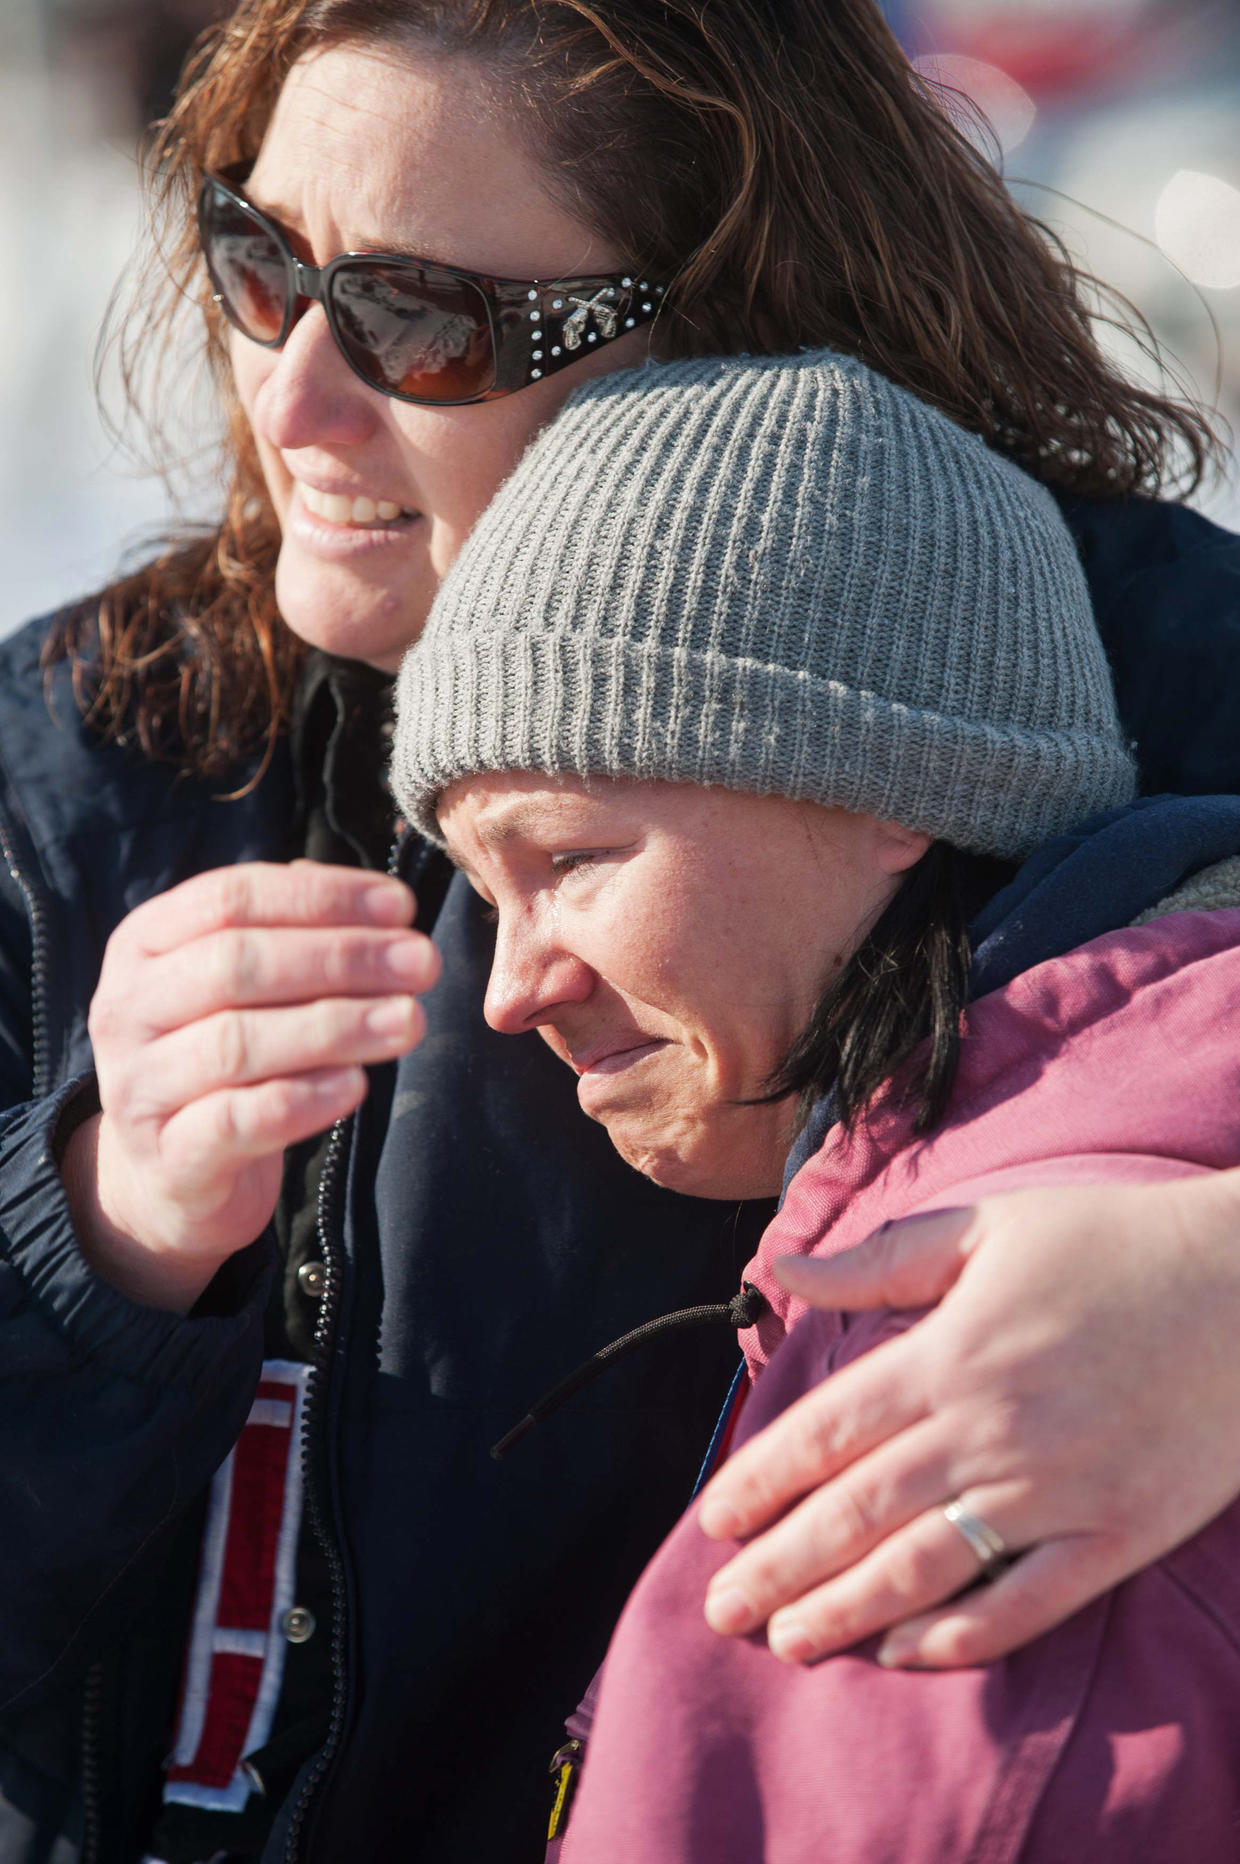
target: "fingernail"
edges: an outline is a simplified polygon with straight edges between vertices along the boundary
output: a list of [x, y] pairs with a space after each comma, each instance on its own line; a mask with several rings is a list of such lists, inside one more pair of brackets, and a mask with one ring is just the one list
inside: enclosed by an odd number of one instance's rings
[[361, 902], [363, 912], [373, 922], [386, 925], [407, 924], [410, 914], [408, 889], [401, 883], [394, 881], [386, 881], [368, 888], [362, 895]]
[[739, 1538], [742, 1532], [742, 1522], [740, 1517], [730, 1505], [720, 1501], [706, 1500], [700, 1505], [698, 1519], [702, 1531], [712, 1538]]
[[368, 1032], [379, 1037], [399, 1037], [407, 1034], [412, 1020], [413, 1007], [411, 998], [402, 996], [382, 1000], [367, 1011], [365, 1021]]
[[768, 1631], [769, 1648], [778, 1659], [789, 1663], [805, 1661], [815, 1654], [812, 1641], [804, 1626], [797, 1621], [773, 1620]]
[[428, 971], [428, 955], [426, 941], [420, 937], [412, 937], [392, 944], [385, 953], [385, 961], [387, 968], [392, 975], [406, 981], [415, 982], [425, 979]]
[[704, 1609], [706, 1621], [712, 1630], [724, 1635], [735, 1635], [751, 1629], [755, 1619], [751, 1606], [743, 1594], [734, 1587], [725, 1587], [718, 1591], [708, 1591]]
[[919, 1655], [916, 1639], [904, 1636], [894, 1631], [886, 1637], [876, 1652], [876, 1661], [881, 1667], [890, 1668], [918, 1667]]

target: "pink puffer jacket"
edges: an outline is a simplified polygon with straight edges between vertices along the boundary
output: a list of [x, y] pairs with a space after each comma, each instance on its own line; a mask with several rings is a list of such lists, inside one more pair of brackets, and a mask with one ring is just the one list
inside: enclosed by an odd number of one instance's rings
[[[562, 1854], [563, 1864], [1033, 1864], [1229, 1864], [1240, 1857], [1240, 1503], [1179, 1549], [1014, 1656], [985, 1668], [934, 1674], [882, 1670], [868, 1645], [808, 1668], [780, 1665], [759, 1640], [722, 1640], [706, 1629], [700, 1608], [708, 1579], [734, 1549], [706, 1541], [689, 1512], [655, 1557], [632, 1596], [613, 1639], [582, 1781]], [[774, 1283], [769, 1264], [781, 1254], [836, 1252], [900, 1215], [1032, 1184], [1161, 1179], [1240, 1163], [1240, 912], [1181, 914], [1105, 937], [1033, 970], [973, 1006], [949, 1122], [926, 1141], [911, 1140], [904, 1115], [882, 1117], [850, 1140], [832, 1138], [798, 1175], [748, 1274], [770, 1298], [774, 1313], [743, 1341], [757, 1382], [741, 1416], [740, 1442], [821, 1378], [909, 1323], [911, 1316], [807, 1314]]]

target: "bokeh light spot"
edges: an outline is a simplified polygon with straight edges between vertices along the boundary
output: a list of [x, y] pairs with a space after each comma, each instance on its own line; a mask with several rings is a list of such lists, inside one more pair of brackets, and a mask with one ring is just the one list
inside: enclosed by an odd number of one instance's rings
[[1215, 289], [1231, 289], [1240, 286], [1240, 190], [1218, 177], [1185, 168], [1177, 172], [1161, 191], [1155, 210], [1155, 232], [1159, 247], [1194, 285]]
[[[1019, 82], [998, 66], [975, 58], [951, 53], [934, 53], [921, 56], [913, 60], [915, 69], [927, 80], [964, 94], [981, 110], [990, 123], [1001, 150], [1005, 154], [1016, 148], [1030, 132], [1037, 114], [1034, 100]], [[966, 112], [956, 111], [954, 115], [964, 133], [979, 146], [984, 147], [985, 141]], [[952, 101], [949, 97], [945, 101], [950, 111]]]

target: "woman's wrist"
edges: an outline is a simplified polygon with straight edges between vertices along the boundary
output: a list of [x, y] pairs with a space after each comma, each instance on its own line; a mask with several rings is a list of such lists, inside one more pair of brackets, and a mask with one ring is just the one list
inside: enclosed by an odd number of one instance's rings
[[81, 1123], [68, 1139], [61, 1158], [60, 1169], [81, 1253], [96, 1274], [131, 1300], [146, 1306], [186, 1315], [194, 1305], [220, 1268], [219, 1261], [188, 1256], [184, 1252], [143, 1241], [133, 1233], [108, 1185], [101, 1152], [105, 1115], [97, 1114]]

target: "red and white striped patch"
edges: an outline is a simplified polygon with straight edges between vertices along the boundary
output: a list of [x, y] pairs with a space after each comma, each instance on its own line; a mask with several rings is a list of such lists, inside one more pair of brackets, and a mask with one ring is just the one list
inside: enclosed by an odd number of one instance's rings
[[267, 1742], [281, 1687], [287, 1646], [281, 1621], [294, 1600], [297, 1543], [302, 1510], [301, 1419], [308, 1366], [282, 1360], [266, 1361], [247, 1423], [212, 1484], [176, 1734], [163, 1792], [164, 1800], [222, 1811], [241, 1810], [254, 1786], [240, 1763]]

